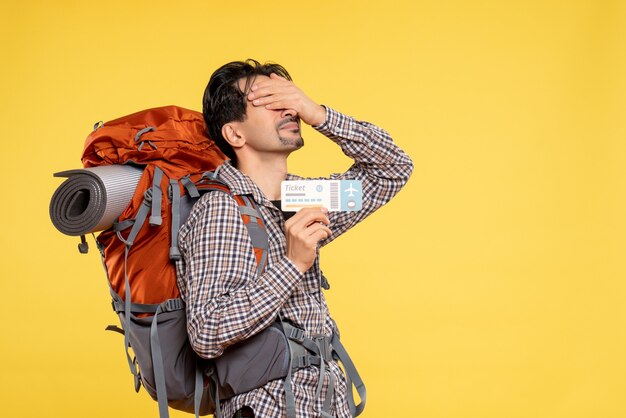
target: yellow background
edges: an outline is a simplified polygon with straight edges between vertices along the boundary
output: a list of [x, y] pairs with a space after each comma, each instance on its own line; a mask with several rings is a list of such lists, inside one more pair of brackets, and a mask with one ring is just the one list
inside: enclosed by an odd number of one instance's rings
[[[227, 61], [250, 57], [282, 63], [311, 98], [386, 128], [414, 160], [416, 169], [410, 182], [394, 201], [322, 253], [322, 266], [333, 288], [326, 294], [345, 341], [369, 388], [365, 417], [482, 418], [626, 417], [626, 270], [624, 260], [626, 248], [626, 127], [626, 1], [294, 1], [290, 2], [134, 1], [4, 1], [0, 7], [1, 65], [0, 71], [1, 225], [0, 417], [157, 417], [156, 404], [143, 392], [134, 394], [120, 337], [103, 329], [118, 320], [110, 309], [108, 291], [97, 253], [78, 255], [75, 239], [55, 231], [48, 217], [49, 198], [61, 181], [51, 174], [79, 166], [83, 142], [94, 122], [118, 117], [144, 108], [172, 104], [200, 110], [203, 89], [212, 71]], [[322, 175], [347, 168], [348, 161], [334, 145], [308, 128], [306, 149], [294, 155], [289, 169], [305, 175]]]

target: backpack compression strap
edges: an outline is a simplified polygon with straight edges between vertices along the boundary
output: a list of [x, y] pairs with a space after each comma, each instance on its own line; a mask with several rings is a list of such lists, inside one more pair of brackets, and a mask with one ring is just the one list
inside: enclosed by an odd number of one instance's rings
[[[334, 333], [331, 341], [333, 353], [333, 357], [337, 360], [341, 362], [344, 369], [347, 380], [348, 402], [349, 408], [353, 417], [355, 417], [362, 413], [364, 409], [366, 401], [366, 389], [364, 383], [346, 350], [340, 341], [338, 334]], [[352, 388], [354, 386], [360, 398], [361, 402], [356, 406], [355, 403]]]

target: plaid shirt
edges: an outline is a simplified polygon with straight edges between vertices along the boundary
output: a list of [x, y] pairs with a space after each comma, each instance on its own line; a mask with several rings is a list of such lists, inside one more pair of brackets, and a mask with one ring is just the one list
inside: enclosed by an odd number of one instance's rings
[[[183, 260], [177, 263], [178, 283], [183, 298], [187, 303], [188, 333], [193, 347], [202, 357], [211, 358], [219, 356], [224, 349], [259, 332], [271, 324], [280, 312], [282, 317], [303, 329], [308, 337], [317, 334], [332, 335], [333, 323], [321, 288], [322, 276], [319, 265], [319, 250], [314, 265], [303, 275], [285, 255], [286, 244], [283, 215], [248, 177], [226, 162], [219, 170], [219, 178], [229, 186], [233, 194], [251, 195], [258, 204], [269, 235], [268, 261], [263, 274], [257, 279], [255, 255], [236, 203], [232, 197], [223, 193], [207, 193], [199, 200], [179, 234], [179, 245]], [[407, 181], [414, 167], [410, 158], [395, 145], [387, 132], [367, 122], [360, 122], [327, 107], [327, 119], [316, 129], [339, 145], [344, 153], [355, 161], [346, 173], [330, 175], [330, 179], [354, 179], [362, 181], [363, 199], [362, 210], [354, 212], [330, 212], [329, 217], [332, 235], [319, 245], [326, 245], [389, 201]], [[223, 416], [229, 418], [244, 405], [251, 407], [258, 418], [285, 417], [285, 398], [282, 380], [274, 380], [262, 387], [222, 402]], [[292, 377], [297, 417], [316, 417], [320, 415], [329, 379], [326, 374], [320, 398], [315, 397], [319, 369], [313, 366], [297, 370]], [[333, 373], [336, 381], [330, 414], [336, 418], [351, 417], [346, 400], [347, 389], [345, 377], [336, 362], [331, 361], [325, 373]], [[301, 178], [288, 174], [289, 181]]]

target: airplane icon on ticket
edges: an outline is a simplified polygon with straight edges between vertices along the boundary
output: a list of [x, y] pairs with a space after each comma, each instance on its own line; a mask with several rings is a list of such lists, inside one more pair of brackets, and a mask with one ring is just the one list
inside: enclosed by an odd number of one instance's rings
[[347, 195], [350, 197], [354, 197], [355, 195], [354, 193], [358, 191], [358, 189], [355, 189], [353, 186], [352, 182], [350, 182], [349, 187], [343, 191], [350, 193]]

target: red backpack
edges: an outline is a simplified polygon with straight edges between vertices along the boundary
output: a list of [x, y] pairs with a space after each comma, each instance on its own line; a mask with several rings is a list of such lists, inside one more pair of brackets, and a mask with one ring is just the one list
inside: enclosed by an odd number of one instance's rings
[[[130, 284], [132, 301], [146, 304], [156, 304], [165, 300], [179, 297], [174, 266], [170, 261], [170, 251], [173, 257], [177, 257], [177, 247], [172, 232], [178, 229], [166, 209], [170, 206], [169, 195], [172, 195], [172, 206], [176, 196], [181, 196], [185, 190], [180, 183], [197, 182], [205, 172], [215, 170], [224, 160], [224, 156], [206, 135], [202, 115], [196, 112], [169, 105], [136, 113], [100, 125], [87, 137], [81, 161], [85, 168], [105, 165], [126, 164], [145, 166], [132, 200], [119, 217], [116, 226], [100, 234], [98, 241], [104, 249], [105, 260], [112, 288], [119, 295], [125, 295], [125, 271], [119, 267], [125, 265]], [[149, 223], [141, 219], [134, 220], [142, 207], [146, 210], [150, 202]], [[130, 240], [131, 247], [136, 240], [139, 244], [129, 252], [128, 262], [124, 263], [126, 248]], [[153, 275], [160, 277], [160, 287], [152, 286]], [[152, 257], [131, 257], [139, 251]], [[163, 242], [169, 242], [169, 247], [162, 246]]]
[[[193, 351], [187, 339], [185, 310], [177, 285], [174, 261], [180, 258], [177, 243], [178, 229], [203, 191], [218, 190], [230, 194], [228, 187], [216, 180], [212, 173], [226, 158], [205, 134], [205, 124], [201, 113], [174, 106], [167, 106], [139, 112], [95, 126], [95, 130], [87, 137], [82, 159], [85, 168], [108, 165], [128, 164], [144, 168], [131, 201], [112, 226], [97, 237], [97, 244], [101, 254], [110, 285], [114, 309], [119, 314], [123, 329], [107, 327], [123, 334], [129, 367], [135, 378], [135, 390], [143, 385], [151, 396], [158, 401], [161, 418], [169, 416], [168, 407], [203, 415], [214, 412], [217, 386], [210, 377], [213, 370], [210, 362], [200, 359]], [[267, 235], [261, 218], [252, 199], [231, 194], [240, 206], [243, 220], [252, 239], [260, 271], [264, 266], [267, 250]], [[130, 346], [136, 357], [131, 359]]]

